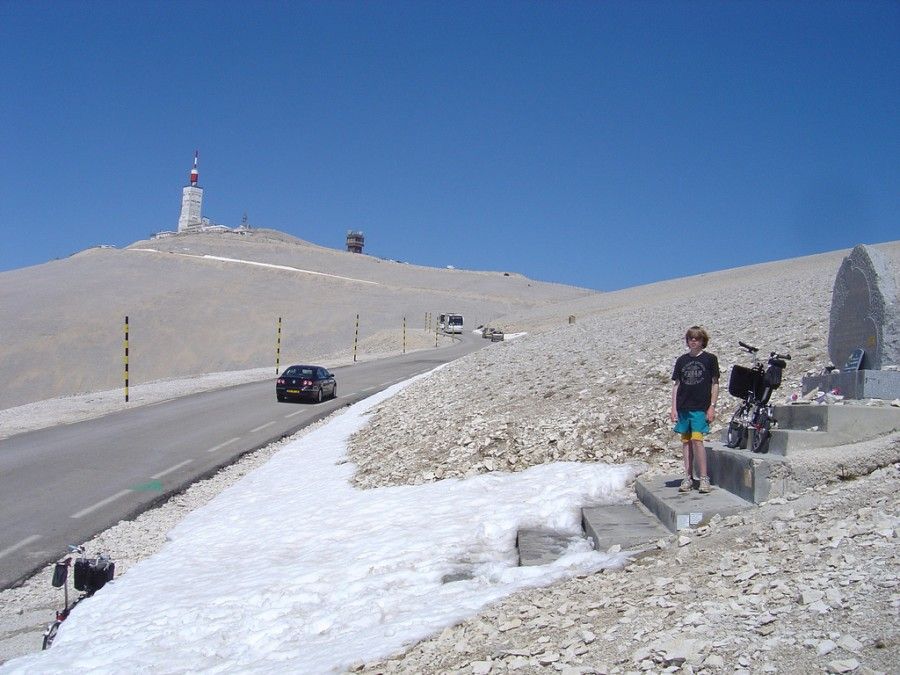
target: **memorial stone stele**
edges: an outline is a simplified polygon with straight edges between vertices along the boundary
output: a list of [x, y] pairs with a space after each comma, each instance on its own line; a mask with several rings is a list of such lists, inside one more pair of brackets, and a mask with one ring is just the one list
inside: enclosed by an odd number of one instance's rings
[[815, 389], [842, 394], [846, 398], [877, 398], [893, 400], [900, 397], [900, 284], [900, 272], [882, 252], [862, 244], [855, 247], [843, 261], [837, 274], [833, 288], [828, 341], [828, 355], [835, 367], [819, 375], [808, 375], [803, 378], [802, 387], [804, 395]]
[[900, 365], [900, 322], [897, 292], [896, 272], [878, 251], [861, 244], [855, 247], [842, 263], [837, 275], [833, 290], [828, 343], [829, 357], [834, 365], [841, 367], [848, 362], [854, 350], [861, 349], [865, 351], [859, 368], [877, 370], [889, 365]]

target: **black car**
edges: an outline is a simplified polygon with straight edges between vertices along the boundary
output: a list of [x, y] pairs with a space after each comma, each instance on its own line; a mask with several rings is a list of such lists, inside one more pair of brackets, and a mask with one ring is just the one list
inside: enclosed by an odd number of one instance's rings
[[320, 402], [327, 398], [336, 398], [336, 381], [333, 374], [323, 367], [312, 365], [291, 365], [276, 379], [276, 392], [277, 400], [281, 402], [291, 399], [310, 399]]

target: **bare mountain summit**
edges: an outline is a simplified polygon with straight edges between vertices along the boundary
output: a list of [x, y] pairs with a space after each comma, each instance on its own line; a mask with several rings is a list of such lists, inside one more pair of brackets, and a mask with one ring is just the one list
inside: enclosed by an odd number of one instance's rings
[[0, 348], [4, 386], [0, 392], [0, 409], [51, 398], [118, 388], [124, 383], [124, 319], [129, 316], [130, 385], [196, 374], [274, 366], [278, 316], [282, 318], [281, 361], [320, 359], [352, 349], [357, 313], [361, 340], [384, 331], [395, 338], [397, 353], [401, 350], [404, 317], [409, 337], [426, 332], [426, 316], [448, 311], [464, 313], [468, 329], [502, 314], [514, 314], [598, 293], [584, 289], [534, 281], [518, 274], [441, 269], [417, 266], [317, 246], [274, 230], [257, 230], [244, 233], [195, 233], [137, 242], [124, 249], [92, 248], [62, 260], [0, 274], [0, 315], [6, 317]]

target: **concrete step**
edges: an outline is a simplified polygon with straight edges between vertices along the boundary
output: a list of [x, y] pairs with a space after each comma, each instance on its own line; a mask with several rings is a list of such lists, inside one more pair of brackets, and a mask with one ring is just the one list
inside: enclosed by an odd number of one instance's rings
[[656, 548], [656, 542], [671, 535], [670, 531], [663, 527], [658, 518], [638, 502], [628, 504], [601, 506], [582, 509], [582, 524], [585, 534], [592, 539], [594, 548], [600, 551], [607, 551], [612, 547], [618, 545], [624, 551], [635, 552], [637, 556]]
[[774, 415], [778, 422], [778, 429], [786, 430], [827, 432], [828, 438], [820, 447], [828, 447], [860, 441], [900, 430], [900, 408], [889, 406], [869, 406], [852, 404], [830, 405], [795, 405], [775, 405]]
[[518, 566], [531, 566], [548, 564], [560, 558], [572, 542], [583, 537], [578, 535], [564, 534], [553, 530], [537, 529], [529, 529], [527, 530], [519, 530], [517, 534], [517, 548], [519, 556]]
[[654, 475], [639, 477], [635, 482], [635, 489], [638, 498], [648, 510], [652, 512], [666, 528], [673, 532], [684, 529], [694, 528], [707, 524], [714, 515], [718, 514], [724, 517], [750, 508], [754, 504], [733, 494], [722, 487], [714, 484], [710, 493], [702, 494], [695, 489], [687, 493], [677, 491], [681, 481], [681, 476]]
[[[774, 415], [778, 425], [772, 429], [768, 447], [768, 454], [786, 456], [799, 451], [842, 445], [879, 436], [900, 430], [900, 407], [874, 407], [850, 404], [840, 405], [796, 405], [774, 405]], [[747, 448], [752, 447], [753, 429], [748, 432]], [[726, 431], [723, 431], [721, 441], [725, 440]]]
[[[582, 513], [583, 536], [589, 537], [595, 550], [606, 551], [617, 544], [621, 550], [633, 552], [636, 558], [650, 550], [655, 550], [658, 539], [670, 537], [671, 532], [664, 527], [656, 517], [638, 502], [622, 504], [583, 508]], [[544, 565], [559, 559], [578, 536], [543, 529], [530, 529], [517, 532], [517, 547], [520, 566]]]
[[[827, 432], [821, 431], [790, 429], [783, 429], [779, 426], [771, 430], [768, 445], [768, 454], [785, 457], [806, 450], [833, 446], [842, 443], [835, 443], [835, 437]], [[751, 430], [751, 434], [755, 433]]]
[[775, 406], [775, 416], [781, 427], [802, 430], [807, 430], [815, 427], [815, 430], [826, 431], [830, 405], [806, 404], [795, 404], [793, 405], [781, 405]]
[[[727, 491], [748, 502], [758, 504], [774, 497], [783, 496], [786, 491], [783, 476], [785, 472], [778, 470], [786, 461], [785, 456], [772, 453], [754, 453], [750, 450], [732, 449], [719, 442], [709, 441], [705, 444], [707, 459], [707, 469], [712, 484]], [[699, 476], [699, 470], [695, 463], [694, 474]]]
[[[783, 458], [793, 453], [815, 448], [829, 447], [834, 443], [826, 431], [819, 431], [787, 429], [783, 429], [779, 426], [770, 429], [770, 437], [764, 452], [755, 454], [759, 456], [779, 456]], [[749, 428], [747, 437], [746, 448], [742, 449], [749, 452], [753, 445], [755, 430]], [[720, 444], [724, 445], [727, 433], [723, 432]]]
[[[785, 472], [781, 470], [789, 455], [876, 437], [900, 429], [900, 408], [847, 404], [842, 405], [801, 405], [775, 406], [774, 413], [779, 425], [772, 430], [767, 453], [754, 453], [746, 449], [731, 449], [716, 441], [706, 442], [708, 472], [713, 487], [709, 494], [700, 494], [696, 489], [688, 493], [678, 493], [681, 476], [641, 476], [635, 483], [637, 503], [582, 509], [584, 533], [593, 540], [595, 549], [605, 551], [618, 544], [622, 550], [642, 552], [652, 549], [657, 541], [679, 530], [704, 525], [715, 515], [727, 516], [786, 493]], [[542, 565], [559, 558], [572, 542], [573, 536], [545, 530], [522, 530], [517, 535], [520, 565]], [[752, 431], [747, 446], [752, 447]], [[695, 464], [694, 475], [700, 475]]]

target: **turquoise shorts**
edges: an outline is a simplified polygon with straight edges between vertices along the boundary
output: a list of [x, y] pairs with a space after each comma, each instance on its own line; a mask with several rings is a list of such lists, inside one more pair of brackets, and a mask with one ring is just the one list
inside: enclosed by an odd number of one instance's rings
[[678, 413], [678, 420], [673, 429], [673, 431], [680, 434], [683, 441], [692, 440], [702, 440], [704, 436], [709, 433], [709, 425], [707, 420], [705, 411], [687, 411]]

